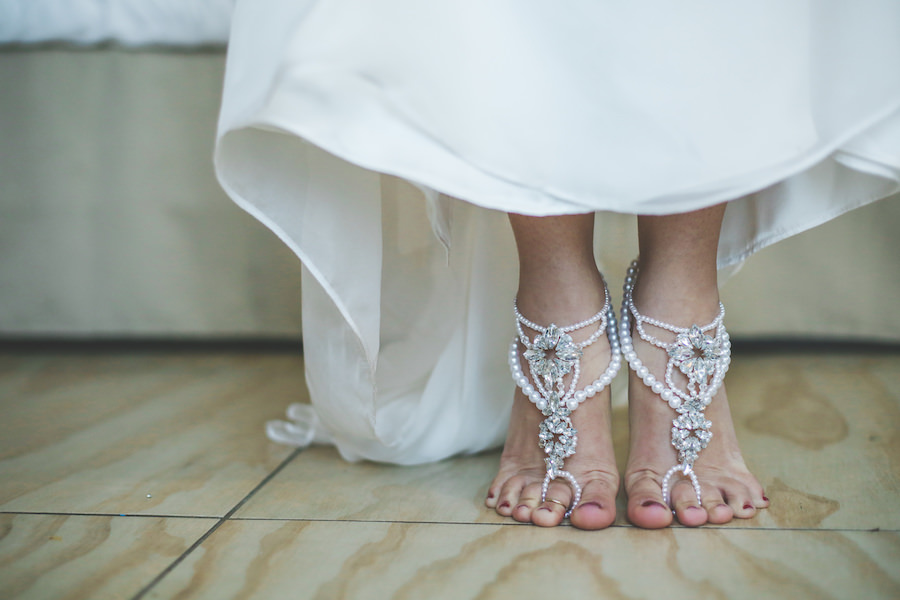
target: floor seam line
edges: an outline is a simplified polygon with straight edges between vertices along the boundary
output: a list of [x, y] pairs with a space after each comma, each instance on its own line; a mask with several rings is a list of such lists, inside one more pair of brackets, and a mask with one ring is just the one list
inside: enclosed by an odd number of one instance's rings
[[98, 517], [133, 518], [160, 518], [185, 519], [220, 520], [224, 516], [210, 515], [182, 515], [168, 514], [146, 513], [105, 513], [83, 512], [47, 511], [30, 511], [26, 510], [10, 511], [0, 510], [0, 514], [21, 515], [66, 516]]
[[[281, 517], [239, 517], [227, 519], [231, 521], [289, 522], [334, 523], [384, 524], [389, 523], [423, 525], [449, 525], [520, 527], [528, 527], [533, 525], [526, 523], [488, 523], [466, 522], [449, 522], [414, 520], [378, 519], [337, 519], [315, 518]], [[749, 527], [673, 527], [667, 528], [675, 531], [716, 532], [738, 531], [779, 532], [864, 533], [900, 533], [900, 528], [884, 528], [880, 527], [868, 528], [814, 528], [792, 527], [775, 528]], [[651, 531], [625, 524], [619, 525], [614, 524], [606, 529], [633, 529], [637, 531]], [[570, 526], [562, 526], [566, 528], [576, 530], [577, 528]]]
[[189, 556], [193, 552], [225, 523], [231, 520], [230, 517], [246, 504], [252, 497], [279, 473], [298, 455], [302, 452], [303, 448], [295, 448], [288, 456], [233, 507], [225, 515], [221, 517], [201, 536], [146, 585], [133, 596], [131, 600], [140, 600]]

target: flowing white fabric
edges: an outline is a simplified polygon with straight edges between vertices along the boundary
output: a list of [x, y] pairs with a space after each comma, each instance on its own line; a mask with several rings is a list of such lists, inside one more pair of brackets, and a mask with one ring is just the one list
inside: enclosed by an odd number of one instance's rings
[[[561, 4], [512, 0], [443, 2], [339, 0], [250, 0], [238, 3], [234, 17], [216, 155], [217, 176], [233, 199], [275, 231], [304, 260], [303, 319], [307, 377], [317, 419], [345, 458], [415, 464], [495, 446], [503, 440], [512, 390], [504, 360], [512, 325], [508, 307], [515, 287], [516, 259], [503, 211], [542, 215], [606, 211], [642, 214], [682, 212], [729, 200], [719, 252], [720, 267], [734, 265], [759, 248], [900, 189], [900, 4], [893, 0], [765, 0], [749, 3], [578, 0]], [[293, 442], [308, 442], [309, 426]]]

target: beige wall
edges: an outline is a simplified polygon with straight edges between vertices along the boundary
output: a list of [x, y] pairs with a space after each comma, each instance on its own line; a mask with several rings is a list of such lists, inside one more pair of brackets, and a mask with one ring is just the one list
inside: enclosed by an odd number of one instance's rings
[[271, 233], [232, 204], [216, 183], [212, 167], [212, 151], [224, 60], [222, 51], [189, 53], [110, 50], [33, 50], [0, 52], [0, 282], [0, 334], [292, 336], [299, 335], [299, 263]]

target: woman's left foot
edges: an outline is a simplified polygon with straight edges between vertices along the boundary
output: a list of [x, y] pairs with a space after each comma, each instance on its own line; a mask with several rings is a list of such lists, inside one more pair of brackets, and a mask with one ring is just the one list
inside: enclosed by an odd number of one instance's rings
[[[727, 523], [735, 518], [750, 519], [769, 504], [761, 485], [745, 464], [737, 441], [724, 385], [719, 388], [706, 408], [699, 413], [712, 423], [709, 444], [700, 451], [692, 468], [700, 487], [701, 506], [691, 480], [680, 469], [673, 474], [669, 498], [664, 498], [663, 481], [668, 471], [680, 462], [672, 441], [673, 422], [679, 415], [631, 369], [629, 369], [629, 393], [630, 451], [624, 479], [628, 499], [627, 512], [630, 521], [640, 527], [653, 529], [669, 526], [675, 520], [686, 526]], [[717, 292], [677, 302], [658, 290], [644, 295], [646, 309], [637, 298], [634, 303], [645, 317], [657, 317], [662, 322], [689, 328], [694, 322], [703, 326], [713, 321], [718, 303]], [[633, 348], [640, 361], [658, 381], [664, 382], [669, 355], [667, 351], [642, 338], [636, 330], [633, 316], [630, 325]], [[674, 340], [675, 334], [645, 322], [643, 326], [648, 335], [665, 344]], [[722, 350], [714, 338], [716, 333], [711, 330], [708, 339], [699, 342], [701, 347], [708, 342], [712, 343], [713, 355]], [[684, 381], [676, 381], [681, 374], [675, 367], [673, 378], [680, 390]], [[681, 432], [696, 435], [696, 430]]]
[[[758, 510], [769, 506], [762, 487], [746, 466], [738, 445], [724, 387], [719, 392], [705, 411], [706, 418], [712, 421], [714, 434], [707, 447], [701, 453], [693, 467], [701, 487], [702, 507], [699, 503], [688, 478], [678, 478], [671, 488], [671, 509], [664, 501], [661, 486], [664, 475], [678, 460], [671, 442], [670, 433], [675, 412], [645, 385], [635, 373], [629, 372], [629, 412], [631, 445], [624, 480], [628, 500], [627, 511], [629, 521], [640, 527], [653, 529], [670, 526], [674, 518], [685, 526], [699, 526], [707, 523], [718, 524], [726, 523], [735, 518], [747, 519], [756, 515]], [[634, 340], [638, 355], [648, 356], [644, 363], [649, 364], [649, 354], [663, 354], [659, 349], [643, 347], [642, 340]], [[661, 367], [664, 373], [665, 363], [663, 359]]]

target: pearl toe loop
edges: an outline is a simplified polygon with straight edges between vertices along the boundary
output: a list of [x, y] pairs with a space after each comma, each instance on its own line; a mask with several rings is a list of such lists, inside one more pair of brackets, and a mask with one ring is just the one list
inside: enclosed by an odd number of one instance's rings
[[[582, 490], [575, 477], [567, 471], [560, 471], [554, 472], [548, 471], [546, 474], [542, 484], [542, 502], [548, 502], [547, 493], [550, 483], [557, 479], [564, 479], [571, 485], [573, 492], [573, 498], [564, 515], [564, 518], [569, 518], [574, 510], [580, 502]], [[554, 500], [552, 501], [562, 504], [561, 502]]]
[[690, 464], [678, 464], [669, 469], [663, 479], [662, 484], [662, 493], [665, 504], [672, 509], [670, 496], [672, 476], [680, 471], [684, 476], [690, 479], [693, 488], [697, 499], [698, 504], [702, 506], [701, 488], [697, 477]]

